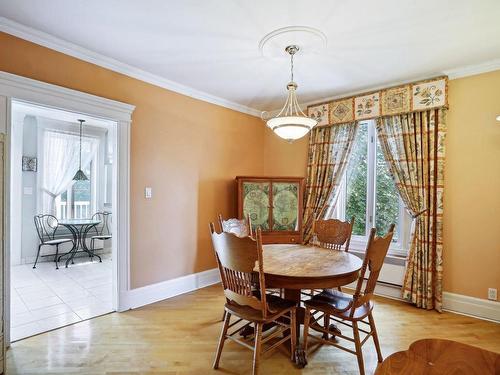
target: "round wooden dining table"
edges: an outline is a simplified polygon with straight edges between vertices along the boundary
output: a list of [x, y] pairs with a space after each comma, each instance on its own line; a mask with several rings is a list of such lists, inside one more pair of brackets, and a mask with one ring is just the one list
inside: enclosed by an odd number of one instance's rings
[[[263, 259], [266, 288], [284, 288], [284, 298], [297, 302], [297, 328], [304, 322], [304, 309], [300, 306], [301, 298], [301, 290], [333, 288], [347, 285], [358, 279], [359, 272], [362, 266], [362, 260], [358, 257], [347, 252], [327, 249], [310, 245], [269, 244], [263, 246]], [[304, 352], [299, 345], [296, 354], [296, 361], [299, 366], [305, 366], [306, 361]], [[300, 329], [297, 329], [297, 343], [299, 343]]]

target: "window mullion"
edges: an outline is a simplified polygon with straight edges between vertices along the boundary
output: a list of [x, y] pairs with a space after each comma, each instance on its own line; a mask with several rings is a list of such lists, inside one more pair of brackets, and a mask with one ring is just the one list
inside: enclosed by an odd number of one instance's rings
[[73, 201], [72, 186], [74, 185], [71, 185], [67, 190], [66, 209], [66, 215], [68, 219], [72, 219], [73, 217], [72, 213], [73, 211]]
[[366, 216], [366, 221], [368, 225], [366, 225], [366, 236], [368, 236], [371, 229], [374, 225], [375, 217], [375, 205], [376, 199], [375, 195], [376, 171], [376, 150], [375, 127], [373, 121], [368, 121], [368, 149], [367, 153], [368, 157], [367, 167], [368, 165], [367, 178], [367, 193]]

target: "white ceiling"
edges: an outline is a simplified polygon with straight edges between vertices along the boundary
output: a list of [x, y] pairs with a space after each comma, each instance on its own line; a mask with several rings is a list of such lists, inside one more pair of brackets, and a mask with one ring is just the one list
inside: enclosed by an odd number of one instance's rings
[[301, 102], [310, 102], [324, 98], [414, 79], [427, 78], [453, 69], [500, 59], [500, 0], [390, 0], [366, 1], [326, 0], [322, 1], [258, 0], [187, 0], [181, 1], [147, 0], [142, 1], [130, 0], [0, 0], [0, 16], [4, 17], [157, 76], [234, 103], [260, 110], [275, 109], [282, 106], [289, 75], [288, 57], [274, 58], [263, 57], [258, 49], [259, 41], [268, 33], [279, 28], [294, 25], [314, 27], [322, 31], [328, 38], [327, 49], [321, 54], [300, 54], [296, 56], [295, 80], [299, 83], [298, 95]]

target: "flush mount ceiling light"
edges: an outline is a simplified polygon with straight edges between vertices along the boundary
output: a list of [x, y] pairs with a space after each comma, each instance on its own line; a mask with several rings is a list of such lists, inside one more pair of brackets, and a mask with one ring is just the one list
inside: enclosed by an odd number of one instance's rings
[[304, 136], [315, 126], [317, 125], [317, 121], [307, 116], [301, 109], [298, 103], [296, 92], [298, 85], [294, 81], [294, 75], [293, 71], [294, 65], [294, 55], [299, 51], [299, 47], [296, 45], [289, 45], [284, 50], [290, 55], [291, 79], [287, 85], [288, 95], [285, 103], [282, 109], [276, 116], [266, 120], [263, 113], [262, 119], [266, 122], [267, 126], [273, 130], [278, 136], [291, 142]]
[[81, 165], [82, 145], [82, 126], [84, 121], [85, 123], [85, 120], [79, 119], [80, 126], [79, 135], [79, 168], [74, 177], [73, 178], [74, 181], [84, 181], [88, 180], [88, 178], [82, 170]]

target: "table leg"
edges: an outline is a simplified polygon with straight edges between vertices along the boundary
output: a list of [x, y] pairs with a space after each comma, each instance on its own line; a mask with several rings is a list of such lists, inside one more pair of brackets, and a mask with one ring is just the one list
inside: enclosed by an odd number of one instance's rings
[[59, 255], [59, 260], [63, 257], [69, 254], [70, 255], [66, 261], [65, 266], [67, 269], [70, 260], [73, 261], [74, 256], [78, 249], [79, 245], [78, 232], [77, 228], [71, 225], [64, 225], [71, 233], [73, 237], [73, 245], [72, 249], [68, 252], [60, 256]]
[[81, 241], [82, 249], [89, 254], [90, 257], [96, 256], [99, 260], [101, 263], [102, 261], [102, 260], [100, 256], [95, 254], [90, 250], [89, 250], [87, 246], [86, 241], [87, 236], [91, 229], [95, 227], [95, 224], [93, 224], [85, 226], [85, 228], [82, 228], [81, 239]]
[[[296, 336], [296, 340], [297, 346], [295, 352], [295, 362], [299, 368], [304, 368], [307, 364], [306, 354], [299, 341], [300, 337], [300, 325], [304, 323], [305, 309], [300, 306], [301, 300], [301, 290], [293, 289], [284, 289], [284, 295], [285, 299], [296, 302]], [[285, 331], [285, 335], [289, 335], [289, 331]]]

